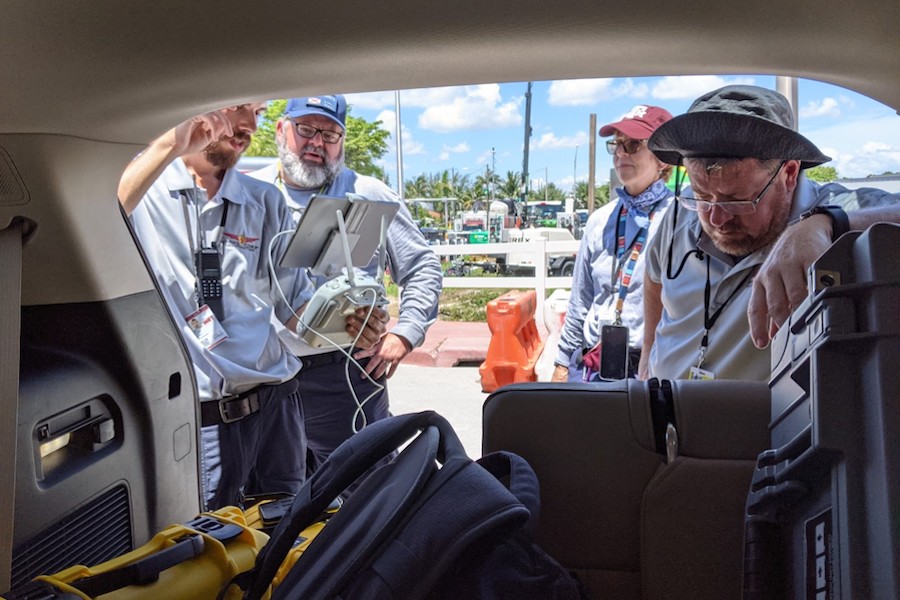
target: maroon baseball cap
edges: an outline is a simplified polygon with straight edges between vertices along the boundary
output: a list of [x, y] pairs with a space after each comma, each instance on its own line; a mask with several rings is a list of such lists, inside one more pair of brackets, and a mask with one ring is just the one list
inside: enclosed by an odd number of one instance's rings
[[658, 127], [672, 118], [671, 114], [664, 108], [646, 105], [636, 105], [617, 122], [602, 126], [598, 132], [601, 137], [613, 136], [617, 131], [633, 139], [640, 140], [648, 139]]

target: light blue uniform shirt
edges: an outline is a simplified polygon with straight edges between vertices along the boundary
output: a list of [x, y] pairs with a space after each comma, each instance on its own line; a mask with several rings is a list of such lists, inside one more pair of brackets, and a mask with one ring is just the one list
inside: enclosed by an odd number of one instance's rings
[[[190, 353], [201, 401], [212, 400], [239, 393], [265, 383], [278, 383], [291, 379], [300, 368], [299, 360], [283, 347], [271, 322], [273, 317], [283, 322], [291, 317], [291, 308], [298, 308], [312, 297], [314, 289], [304, 270], [276, 268], [276, 273], [287, 302], [275, 291], [269, 271], [269, 243], [277, 233], [293, 228], [293, 219], [277, 188], [246, 176], [233, 169], [227, 171], [218, 193], [209, 202], [203, 189], [188, 195], [187, 224], [182, 191], [194, 189], [194, 181], [180, 158], [170, 164], [137, 206], [130, 218], [169, 309]], [[201, 229], [210, 243], [220, 239], [224, 313], [221, 324], [229, 338], [209, 350], [203, 346], [185, 319], [196, 310], [194, 255], [196, 240], [191, 244], [188, 239], [188, 226], [195, 237], [198, 203]], [[276, 263], [290, 237], [282, 236], [275, 244]], [[229, 203], [225, 227], [220, 227], [225, 197]]]
[[[570, 380], [582, 380], [576, 376], [583, 349], [592, 347], [598, 343], [602, 325], [613, 323], [619, 290], [618, 282], [612, 279], [617, 267], [615, 231], [623, 200], [609, 202], [595, 211], [588, 219], [577, 255], [573, 275], [572, 290], [554, 364], [570, 366]], [[661, 200], [654, 211], [648, 232], [648, 238], [636, 262], [622, 310], [622, 324], [629, 328], [629, 343], [632, 348], [641, 348], [643, 340], [643, 283], [647, 242], [655, 235], [672, 200], [671, 193]], [[625, 264], [630, 256], [632, 246], [641, 228], [630, 214], [626, 218], [625, 237], [626, 243]]]

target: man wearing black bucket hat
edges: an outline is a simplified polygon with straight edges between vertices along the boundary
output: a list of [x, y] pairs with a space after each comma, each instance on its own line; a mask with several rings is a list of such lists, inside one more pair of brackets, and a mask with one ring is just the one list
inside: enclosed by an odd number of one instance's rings
[[793, 112], [787, 100], [776, 92], [754, 86], [727, 86], [699, 97], [685, 113], [660, 126], [648, 141], [648, 146], [664, 163], [685, 165], [692, 186], [676, 190], [677, 202], [666, 215], [658, 233], [648, 245], [645, 284], [645, 341], [639, 376], [673, 379], [743, 379], [767, 381], [770, 374], [769, 339], [806, 295], [805, 270], [835, 239], [850, 229], [863, 229], [878, 221], [900, 221], [900, 196], [869, 188], [850, 191], [836, 184], [818, 185], [804, 178], [802, 170], [830, 161], [815, 145], [794, 130]]

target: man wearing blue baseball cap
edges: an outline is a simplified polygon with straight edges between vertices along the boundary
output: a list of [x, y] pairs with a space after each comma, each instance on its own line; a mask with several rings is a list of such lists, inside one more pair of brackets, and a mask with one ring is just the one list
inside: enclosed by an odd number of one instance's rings
[[[346, 99], [341, 94], [288, 99], [285, 113], [276, 125], [276, 139], [280, 161], [250, 175], [277, 185], [298, 220], [313, 195], [336, 196], [355, 194], [368, 199], [399, 203], [399, 209], [387, 232], [387, 266], [393, 280], [402, 290], [398, 320], [376, 346], [352, 353], [372, 379], [361, 373], [346, 384], [345, 367], [346, 358], [341, 351], [313, 348], [291, 332], [283, 331], [282, 340], [301, 359], [303, 366], [296, 379], [299, 383], [310, 453], [319, 464], [342, 442], [366, 423], [372, 423], [390, 415], [386, 382], [407, 355], [424, 341], [426, 330], [436, 318], [442, 283], [440, 263], [397, 194], [380, 180], [356, 172], [344, 165], [344, 143], [347, 113]], [[365, 271], [374, 277], [377, 269], [377, 259], [373, 259]], [[361, 403], [364, 417], [358, 412]]]
[[869, 188], [849, 190], [837, 184], [819, 185], [804, 178], [803, 170], [831, 160], [810, 141], [795, 131], [792, 108], [784, 96], [761, 87], [739, 85], [723, 87], [699, 97], [687, 112], [658, 127], [647, 144], [661, 161], [686, 167], [692, 187], [676, 191], [676, 200], [648, 247], [644, 289], [645, 329], [644, 349], [639, 376], [672, 379], [743, 379], [768, 381], [771, 369], [768, 342], [789, 315], [806, 297], [806, 269], [834, 240], [850, 229], [860, 230], [880, 221], [900, 222], [900, 196]]

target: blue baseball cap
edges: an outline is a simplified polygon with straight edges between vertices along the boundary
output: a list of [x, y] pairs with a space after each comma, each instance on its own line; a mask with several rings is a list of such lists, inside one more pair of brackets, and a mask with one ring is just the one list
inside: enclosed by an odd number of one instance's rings
[[318, 115], [326, 117], [332, 120], [343, 128], [345, 128], [346, 113], [347, 111], [346, 101], [343, 95], [326, 95], [322, 96], [294, 98], [288, 100], [285, 113], [285, 116], [293, 119], [309, 115]]

